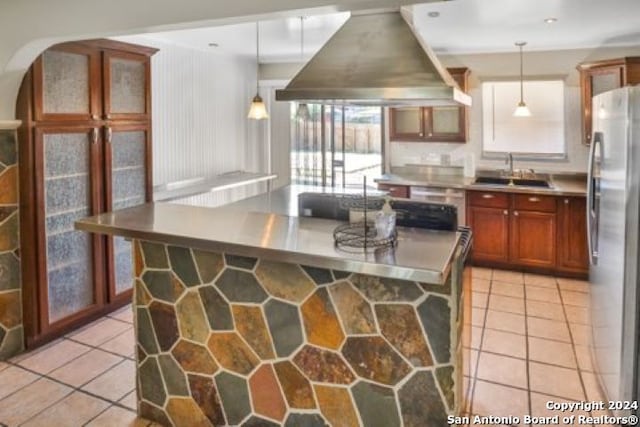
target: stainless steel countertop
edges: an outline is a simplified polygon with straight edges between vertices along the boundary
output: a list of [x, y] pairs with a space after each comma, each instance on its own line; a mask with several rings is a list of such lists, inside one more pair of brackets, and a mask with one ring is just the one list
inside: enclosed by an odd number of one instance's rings
[[427, 186], [452, 188], [468, 190], [487, 191], [534, 194], [543, 194], [559, 196], [586, 196], [586, 179], [574, 176], [566, 176], [557, 174], [551, 175], [551, 184], [553, 188], [547, 188], [520, 186], [492, 185], [488, 184], [474, 184], [475, 178], [459, 176], [444, 176], [417, 174], [385, 174], [373, 181], [384, 184], [416, 186]]
[[170, 203], [152, 203], [87, 218], [74, 223], [77, 229], [100, 234], [115, 235], [201, 249], [255, 257], [386, 277], [438, 284], [443, 284], [449, 273], [453, 257], [460, 237], [460, 233], [415, 229], [399, 229], [398, 245], [393, 251], [383, 250], [365, 254], [348, 252], [335, 248], [332, 233], [340, 221], [282, 215], [281, 212], [291, 212], [297, 204], [296, 190], [287, 187], [221, 208], [196, 207]]

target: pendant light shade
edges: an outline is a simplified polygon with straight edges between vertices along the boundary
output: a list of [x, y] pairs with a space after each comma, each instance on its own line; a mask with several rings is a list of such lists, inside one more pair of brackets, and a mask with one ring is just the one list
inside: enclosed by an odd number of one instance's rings
[[520, 101], [517, 106], [513, 114], [514, 117], [530, 117], [531, 113], [529, 109], [524, 101], [523, 94], [523, 48], [526, 44], [526, 42], [516, 42], [515, 45], [519, 47], [520, 57]]
[[[253, 99], [248, 113], [248, 118], [256, 120], [268, 119], [269, 117], [265, 104], [263, 100], [259, 94], [259, 79], [256, 75], [256, 94]], [[256, 62], [259, 67], [259, 22], [256, 22]]]
[[[303, 102], [304, 103], [299, 103], [296, 112], [296, 117], [300, 120], [310, 120], [310, 112], [307, 104]], [[300, 18], [300, 58], [302, 64], [304, 61], [304, 19], [305, 19], [302, 15]]]

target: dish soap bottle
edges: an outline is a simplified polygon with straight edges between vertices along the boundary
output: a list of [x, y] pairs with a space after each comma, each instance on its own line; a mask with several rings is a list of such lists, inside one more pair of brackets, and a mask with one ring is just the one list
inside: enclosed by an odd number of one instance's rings
[[377, 212], [375, 220], [375, 225], [377, 234], [377, 238], [386, 239], [391, 237], [394, 233], [396, 225], [396, 212], [392, 209], [390, 204], [391, 198], [387, 196], [385, 198], [385, 202], [381, 210]]

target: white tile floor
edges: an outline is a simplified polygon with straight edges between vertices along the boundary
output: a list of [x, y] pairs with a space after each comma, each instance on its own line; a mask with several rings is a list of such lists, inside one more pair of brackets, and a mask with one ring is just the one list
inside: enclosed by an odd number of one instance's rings
[[[473, 268], [472, 315], [465, 326], [465, 333], [471, 334], [471, 346], [464, 352], [472, 367], [464, 374], [471, 393], [466, 404], [466, 412], [476, 415], [556, 415], [545, 408], [546, 401], [586, 400], [600, 400], [600, 392], [594, 375], [588, 348], [589, 329], [588, 286], [585, 282], [506, 271]], [[46, 346], [0, 364], [0, 423], [9, 426], [45, 426], [50, 427], [99, 426], [118, 427], [155, 425], [136, 417], [134, 342], [131, 307], [126, 307]]]
[[101, 426], [108, 427], [139, 427], [156, 425], [136, 416], [134, 341], [131, 307], [127, 306], [85, 327], [34, 351], [20, 355], [5, 363], [0, 362], [0, 425], [12, 426], [49, 427]]
[[466, 407], [469, 414], [490, 416], [563, 415], [551, 412], [544, 407], [549, 400], [560, 401], [602, 400], [600, 390], [595, 378], [589, 352], [590, 320], [588, 312], [589, 292], [588, 282], [497, 270], [474, 268], [472, 272], [472, 314], [467, 331], [471, 334], [471, 346], [465, 353], [472, 361], [470, 371], [465, 373], [465, 378], [470, 384], [471, 395], [467, 398]]

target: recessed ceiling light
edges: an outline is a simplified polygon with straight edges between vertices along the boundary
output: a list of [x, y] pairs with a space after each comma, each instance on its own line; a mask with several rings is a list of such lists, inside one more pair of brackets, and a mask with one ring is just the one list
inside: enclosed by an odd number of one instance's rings
[[432, 18], [436, 18], [440, 16], [440, 13], [436, 11], [431, 11], [430, 13], [429, 11], [427, 15]]
[[551, 17], [544, 19], [544, 22], [548, 24], [551, 24], [557, 22], [557, 18]]
[[212, 43], [208, 43], [209, 48], [210, 47], [214, 47], [215, 48], [219, 47], [219, 44], [218, 43], [210, 42]]

